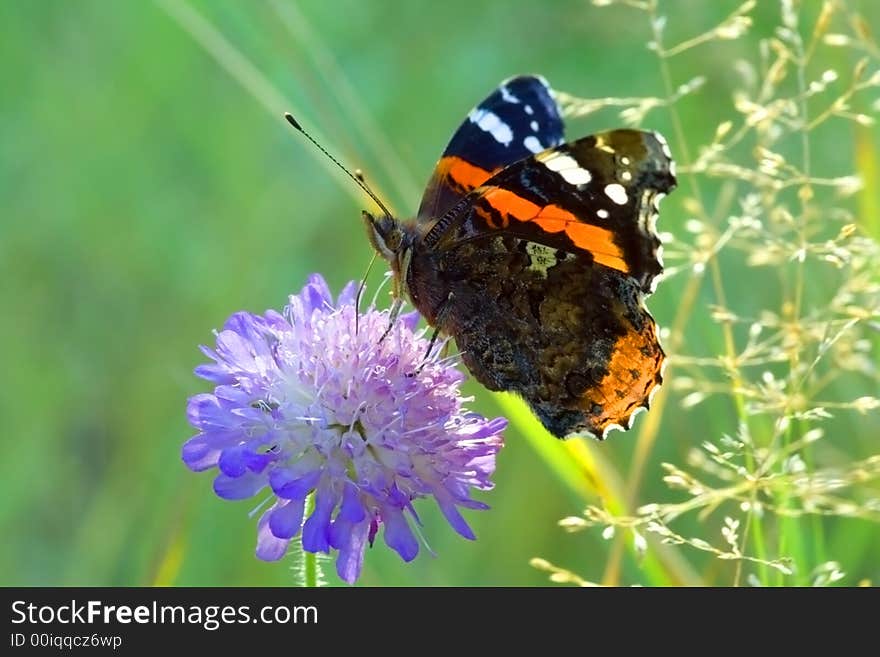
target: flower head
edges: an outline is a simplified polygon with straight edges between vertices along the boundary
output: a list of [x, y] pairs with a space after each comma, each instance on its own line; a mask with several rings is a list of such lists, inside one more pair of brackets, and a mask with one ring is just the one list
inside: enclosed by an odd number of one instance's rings
[[[360, 573], [366, 548], [382, 527], [384, 541], [406, 561], [414, 559], [420, 548], [410, 523], [418, 521], [412, 501], [432, 496], [453, 528], [465, 538], [475, 538], [458, 508], [485, 509], [486, 505], [471, 498], [470, 488], [489, 489], [506, 419], [489, 420], [465, 410], [459, 388], [463, 375], [435, 353], [426, 357], [428, 341], [415, 330], [417, 315], [402, 315], [387, 334], [389, 313], [371, 308], [357, 318], [354, 283], [349, 283], [334, 303], [324, 278], [314, 274], [299, 295], [292, 295], [283, 315], [271, 310], [260, 316], [244, 312], [235, 313], [217, 334], [216, 349], [201, 348], [213, 362], [196, 368], [196, 374], [216, 385], [213, 393], [195, 395], [188, 401], [187, 416], [199, 433], [185, 443], [181, 454], [186, 465], [195, 471], [218, 468], [213, 490], [223, 499], [245, 499], [270, 488], [272, 504], [258, 522], [257, 557], [266, 560], [279, 560], [300, 530], [303, 549], [314, 553], [338, 549], [337, 571], [342, 579], [352, 584]], [[303, 522], [305, 499], [314, 492], [314, 511]]]

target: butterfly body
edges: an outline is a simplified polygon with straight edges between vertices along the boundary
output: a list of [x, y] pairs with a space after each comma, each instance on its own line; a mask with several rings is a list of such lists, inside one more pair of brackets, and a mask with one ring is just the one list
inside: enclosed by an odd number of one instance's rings
[[658, 134], [633, 130], [615, 130], [564, 143], [559, 110], [544, 79], [522, 75], [507, 81], [472, 111], [452, 139], [434, 171], [415, 221], [402, 222], [387, 216], [376, 218], [365, 214], [372, 243], [391, 264], [398, 294], [406, 293], [428, 322], [454, 338], [467, 369], [488, 389], [518, 392], [549, 431], [559, 437], [583, 432], [603, 439], [612, 427], [628, 428], [636, 409], [648, 406], [652, 393], [662, 381], [663, 352], [656, 335], [656, 324], [643, 304], [662, 270], [654, 227], [659, 200], [676, 186], [667, 145]]

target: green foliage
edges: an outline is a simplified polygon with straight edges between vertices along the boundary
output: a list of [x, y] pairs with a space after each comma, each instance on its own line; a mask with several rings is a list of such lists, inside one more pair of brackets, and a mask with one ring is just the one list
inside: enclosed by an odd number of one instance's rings
[[571, 137], [631, 122], [665, 132], [678, 159], [681, 188], [665, 200], [659, 228], [672, 238], [665, 247], [669, 275], [649, 302], [670, 354], [669, 384], [629, 434], [614, 433], [606, 443], [554, 442], [514, 405], [469, 383], [478, 411], [513, 417], [486, 513], [468, 515], [479, 538], [474, 544], [453, 535], [435, 509], [420, 507], [432, 550], [407, 565], [383, 548], [368, 551], [362, 583], [370, 585], [530, 585], [555, 581], [631, 584], [851, 584], [880, 581], [877, 515], [878, 282], [877, 75], [880, 59], [869, 28], [880, 16], [875, 2], [751, 3], [666, 1], [517, 3], [207, 2], [172, 0], [136, 3], [0, 2], [2, 68], [7, 91], [0, 99], [0, 186], [4, 211], [0, 222], [1, 334], [7, 383], [0, 394], [4, 422], [0, 565], [5, 584], [103, 584], [286, 585], [298, 582], [301, 563], [263, 564], [253, 557], [255, 534], [250, 504], [221, 502], [210, 493], [210, 477], [189, 474], [179, 460], [180, 445], [191, 433], [183, 414], [186, 397], [205, 388], [190, 372], [203, 359], [196, 348], [233, 310], [279, 308], [310, 272], [321, 271], [335, 288], [362, 275], [371, 254], [358, 214], [367, 201], [280, 118], [287, 109], [347, 165], [363, 168], [370, 183], [405, 216], [417, 207], [419, 190], [458, 120], [497, 82], [513, 73], [540, 72], [566, 94]]
[[[876, 484], [880, 476], [880, 454], [859, 458], [861, 444], [838, 444], [851, 430], [848, 415], [869, 415], [880, 406], [876, 391], [880, 376], [873, 358], [880, 307], [879, 245], [860, 224], [849, 198], [862, 189], [864, 179], [836, 171], [835, 158], [824, 151], [823, 133], [837, 135], [850, 124], [873, 127], [874, 118], [858, 109], [880, 85], [876, 47], [861, 17], [839, 2], [823, 2], [815, 16], [795, 2], [782, 0], [775, 30], [760, 41], [755, 56], [732, 60], [732, 108], [722, 114], [712, 137], [696, 150], [679, 108], [708, 81], [703, 75], [675, 88], [672, 71], [676, 57], [712, 43], [742, 38], [753, 27], [757, 3], [746, 1], [713, 28], [670, 47], [664, 37], [668, 22], [658, 2], [596, 1], [595, 5], [625, 4], [642, 12], [654, 35], [648, 48], [656, 53], [667, 97], [617, 99], [609, 104], [626, 106], [620, 118], [640, 125], [657, 108], [669, 109], [688, 188], [680, 202], [686, 215], [682, 234], [666, 236], [667, 274], [687, 290], [708, 287], [710, 325], [693, 337], [692, 303], [680, 305], [670, 334], [672, 387], [682, 409], [719, 410], [710, 400], [726, 402], [733, 414], [725, 431], [723, 416], [707, 420], [700, 445], [686, 449], [686, 468], [663, 462], [667, 487], [686, 493], [684, 501], [649, 501], [624, 514], [607, 503], [588, 506], [582, 517], [568, 517], [560, 524], [570, 532], [603, 525], [606, 539], [625, 529], [648, 552], [647, 534], [660, 544], [686, 547], [734, 564], [732, 584], [748, 581], [760, 584], [829, 584], [846, 578], [839, 560], [828, 560], [825, 535], [828, 517], [880, 521]], [[584, 584], [588, 581], [548, 562], [538, 565], [557, 580]], [[566, 98], [569, 114], [583, 114], [603, 105], [601, 101]], [[850, 49], [854, 62], [842, 76], [833, 65], [834, 48]], [[703, 523], [702, 531], [685, 535], [672, 528], [690, 513]], [[613, 559], [603, 581], [619, 581]], [[871, 161], [856, 141], [857, 165]], [[644, 428], [639, 443], [653, 445]], [[726, 583], [722, 573], [708, 583]], [[832, 442], [835, 454], [820, 448]], [[741, 286], [751, 279], [755, 288]]]

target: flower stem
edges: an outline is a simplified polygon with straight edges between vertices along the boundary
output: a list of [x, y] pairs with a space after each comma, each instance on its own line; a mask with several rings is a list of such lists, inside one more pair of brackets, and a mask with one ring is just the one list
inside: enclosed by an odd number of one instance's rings
[[[317, 555], [313, 552], [306, 551], [304, 546], [302, 550], [304, 559], [303, 568], [302, 586], [309, 588], [316, 588], [318, 585], [318, 574]], [[304, 516], [308, 517], [313, 513], [315, 505], [314, 496], [314, 492], [306, 497], [305, 512]]]

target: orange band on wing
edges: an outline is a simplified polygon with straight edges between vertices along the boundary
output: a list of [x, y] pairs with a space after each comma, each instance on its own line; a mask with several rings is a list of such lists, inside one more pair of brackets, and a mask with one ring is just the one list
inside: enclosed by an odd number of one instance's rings
[[493, 208], [504, 216], [510, 216], [521, 222], [533, 221], [542, 229], [550, 233], [564, 232], [576, 246], [590, 252], [596, 262], [628, 274], [629, 269], [623, 258], [623, 253], [614, 241], [612, 231], [579, 221], [575, 215], [557, 205], [540, 206], [502, 188], [493, 188], [485, 194], [484, 198]]
[[446, 156], [441, 159], [436, 168], [435, 175], [439, 178], [447, 177], [456, 185], [461, 188], [468, 190], [473, 189], [479, 186], [491, 177], [494, 173], [474, 165], [459, 157], [455, 156]]

